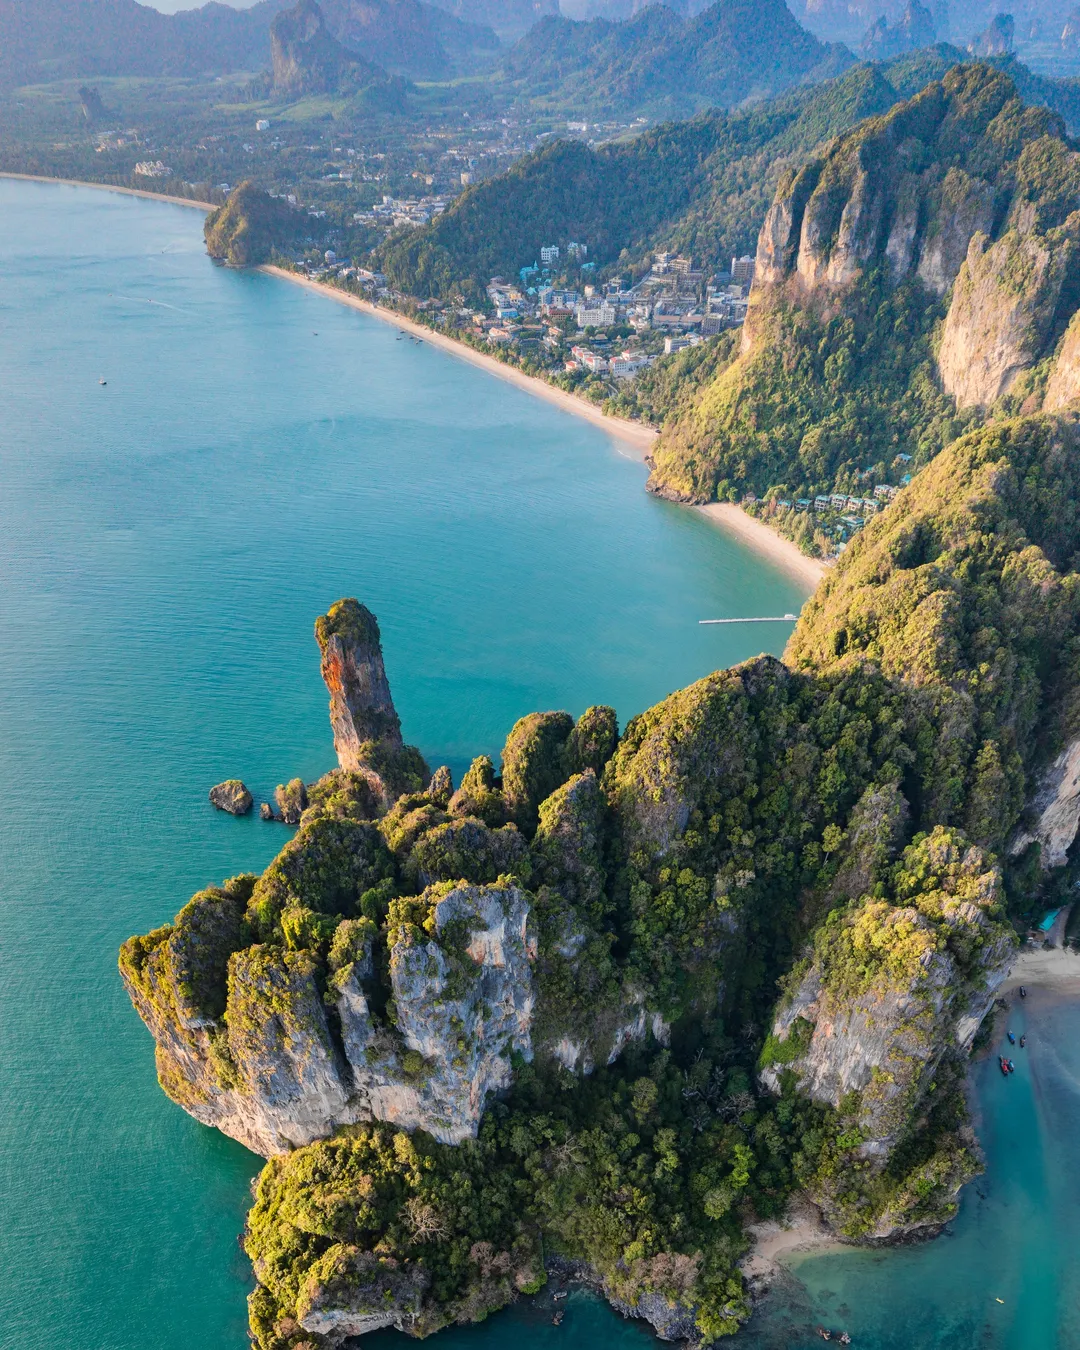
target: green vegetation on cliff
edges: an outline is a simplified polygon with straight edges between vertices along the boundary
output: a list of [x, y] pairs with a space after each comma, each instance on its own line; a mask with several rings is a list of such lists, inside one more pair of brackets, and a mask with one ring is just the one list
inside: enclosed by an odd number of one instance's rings
[[1080, 297], [1074, 281], [1064, 281], [1080, 230], [1076, 206], [1080, 159], [1065, 138], [1062, 120], [1048, 109], [1025, 107], [1009, 77], [987, 65], [956, 67], [911, 99], [864, 122], [782, 180], [760, 236], [754, 295], [740, 351], [684, 384], [655, 453], [650, 489], [678, 500], [741, 499], [745, 493], [794, 500], [831, 492], [858, 495], [925, 464], [1003, 393], [1025, 391], [1022, 374], [1053, 349]]
[[314, 220], [279, 198], [274, 198], [248, 180], [234, 189], [225, 203], [210, 213], [205, 223], [205, 237], [209, 256], [233, 266], [250, 266], [268, 262], [276, 250], [293, 247], [314, 233]]
[[[509, 731], [500, 774], [481, 756], [455, 792], [446, 771], [384, 810], [361, 773], [335, 772], [311, 787], [299, 832], [263, 876], [201, 893], [170, 926], [125, 944], [120, 966], [136, 1006], [157, 1037], [161, 1085], [199, 1118], [226, 1122], [275, 1111], [307, 1146], [270, 1158], [245, 1235], [258, 1282], [250, 1315], [259, 1350], [331, 1345], [343, 1330], [390, 1322], [416, 1335], [480, 1317], [543, 1281], [542, 1253], [587, 1263], [614, 1301], [670, 1331], [703, 1340], [734, 1331], [749, 1309], [737, 1263], [749, 1217], [779, 1215], [796, 1189], [813, 1197], [839, 1232], [870, 1240], [932, 1229], [954, 1214], [958, 1188], [978, 1169], [961, 1094], [962, 1056], [1014, 951], [1013, 928], [1039, 902], [1039, 823], [1026, 817], [1043, 769], [1076, 734], [1080, 613], [1080, 430], [1072, 417], [1031, 417], [984, 426], [954, 441], [854, 542], [802, 615], [784, 663], [764, 657], [694, 683], [618, 729], [610, 709], [530, 715]], [[1034, 840], [1002, 880], [1002, 861], [1019, 828]], [[454, 1118], [478, 1091], [486, 1111]]]

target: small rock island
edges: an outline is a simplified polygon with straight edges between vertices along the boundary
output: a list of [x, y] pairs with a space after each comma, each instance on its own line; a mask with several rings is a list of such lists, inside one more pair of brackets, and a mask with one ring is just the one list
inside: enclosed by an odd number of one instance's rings
[[237, 779], [230, 779], [216, 785], [209, 791], [209, 800], [214, 807], [229, 814], [237, 816], [245, 815], [251, 811], [254, 798], [243, 782]]
[[299, 826], [262, 876], [239, 875], [196, 894], [171, 923], [123, 944], [119, 969], [135, 1007], [156, 1040], [159, 1083], [177, 1104], [266, 1157], [244, 1239], [257, 1282], [249, 1307], [259, 1350], [311, 1350], [387, 1326], [419, 1336], [483, 1317], [558, 1273], [588, 1280], [625, 1314], [646, 1319], [662, 1337], [703, 1345], [737, 1330], [751, 1309], [740, 1264], [753, 1220], [781, 1216], [797, 1195], [844, 1241], [883, 1242], [938, 1233], [980, 1165], [964, 1092], [966, 1057], [1014, 957], [1026, 919], [1059, 879], [1080, 820], [1078, 703], [1080, 431], [1072, 415], [1019, 417], [968, 434], [946, 449], [859, 537], [805, 608], [783, 661], [765, 656], [708, 676], [619, 727], [611, 708], [529, 714], [511, 728], [498, 765], [481, 753], [458, 784], [402, 739], [374, 616], [355, 600], [340, 600], [315, 624], [339, 765], [313, 784], [294, 780], [278, 796]]

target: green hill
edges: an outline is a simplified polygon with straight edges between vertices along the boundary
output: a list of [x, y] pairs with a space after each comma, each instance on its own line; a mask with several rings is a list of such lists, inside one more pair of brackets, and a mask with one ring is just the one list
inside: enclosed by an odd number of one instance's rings
[[295, 246], [313, 233], [311, 218], [279, 198], [274, 198], [248, 180], [234, 189], [226, 202], [207, 216], [204, 230], [208, 253], [215, 259], [233, 266], [251, 266], [267, 262], [275, 249]]
[[651, 110], [653, 115], [684, 116], [710, 106], [728, 106], [773, 95], [795, 84], [817, 81], [839, 73], [855, 60], [845, 47], [819, 42], [797, 24], [783, 0], [720, 0], [702, 13], [685, 20], [665, 5], [652, 5], [633, 18], [622, 22], [600, 19], [583, 22], [552, 16], [538, 22], [508, 55], [505, 72], [523, 96], [545, 99], [560, 108], [612, 115]]

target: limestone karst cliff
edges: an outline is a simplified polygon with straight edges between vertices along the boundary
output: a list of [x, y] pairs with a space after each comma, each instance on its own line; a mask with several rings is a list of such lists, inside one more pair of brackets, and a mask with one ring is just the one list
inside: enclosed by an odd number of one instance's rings
[[[754, 283], [739, 350], [694, 392], [663, 430], [650, 480], [650, 490], [677, 500], [737, 499], [747, 492], [799, 499], [885, 479], [898, 452], [919, 466], [1010, 392], [1039, 402], [1041, 362], [1053, 366], [1062, 335], [1080, 304], [1076, 260], [1080, 237], [1080, 159], [1055, 112], [1024, 105], [1010, 79], [999, 69], [973, 63], [956, 67], [917, 95], [835, 139], [782, 180], [759, 235]], [[1067, 343], [1057, 378], [1051, 368], [1049, 410], [1065, 406], [1076, 387]]]
[[[353, 599], [334, 605], [315, 625], [341, 768], [308, 787], [298, 778], [277, 791], [284, 820], [300, 828], [262, 878], [240, 877], [196, 896], [168, 926], [124, 945], [120, 968], [133, 1002], [156, 1039], [159, 1076], [166, 1091], [196, 1117], [266, 1155], [326, 1137], [342, 1126], [377, 1119], [454, 1144], [475, 1134], [488, 1099], [511, 1084], [511, 1057], [532, 1058], [536, 995], [532, 967], [540, 959], [569, 961], [584, 981], [590, 937], [588, 889], [567, 886], [568, 874], [585, 866], [588, 849], [578, 822], [573, 849], [554, 849], [554, 837], [571, 829], [584, 791], [598, 802], [596, 778], [618, 742], [612, 710], [592, 709], [577, 723], [565, 714], [532, 715], [514, 726], [504, 752], [504, 779], [489, 778], [485, 804], [453, 792], [447, 769], [432, 777], [418, 752], [404, 746], [386, 675], [377, 620]], [[666, 1026], [657, 1014], [647, 1016], [642, 996], [617, 984], [597, 993], [585, 1018], [574, 1019], [581, 1068], [614, 1059], [626, 1045]], [[566, 812], [548, 813], [536, 841], [538, 873], [551, 881], [539, 894], [549, 910], [562, 889], [556, 927], [523, 885], [534, 872], [527, 839], [509, 817], [521, 817], [530, 836], [537, 831], [539, 805], [586, 763], [585, 776], [570, 781]], [[570, 1024], [546, 1010], [545, 1051], [556, 1057]], [[536, 918], [549, 939], [541, 954]]]
[[761, 1081], [778, 1093], [785, 1073], [807, 1096], [843, 1112], [858, 1137], [848, 1174], [822, 1178], [811, 1192], [835, 1225], [849, 1236], [889, 1237], [939, 1225], [954, 1213], [956, 1193], [978, 1168], [970, 1138], [958, 1133], [923, 1172], [921, 1186], [899, 1186], [875, 1212], [866, 1195], [918, 1118], [945, 1057], [966, 1054], [1010, 967], [1018, 943], [1005, 922], [1001, 875], [984, 853], [957, 833], [939, 827], [885, 873], [884, 896], [864, 894], [849, 910], [835, 910], [817, 933], [806, 971], [789, 982], [791, 991], [779, 1008], [762, 1059]]
[[385, 71], [342, 46], [329, 31], [322, 10], [316, 0], [300, 0], [295, 6], [276, 14], [270, 28], [271, 52], [274, 92], [295, 99], [309, 94], [347, 92], [388, 79]]

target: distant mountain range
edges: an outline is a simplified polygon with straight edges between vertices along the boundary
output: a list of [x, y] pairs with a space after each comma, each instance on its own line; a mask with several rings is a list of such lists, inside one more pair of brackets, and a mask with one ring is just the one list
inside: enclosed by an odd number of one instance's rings
[[499, 40], [490, 28], [460, 20], [442, 9], [418, 0], [322, 0], [329, 31], [345, 46], [392, 71], [419, 78], [440, 78], [477, 55], [492, 55], [500, 49]]
[[[271, 65], [270, 25], [276, 14], [288, 7], [289, 0], [262, 0], [247, 11], [216, 3], [168, 16], [133, 0], [0, 0], [0, 84], [23, 84], [87, 76], [193, 76], [264, 70]], [[500, 45], [492, 29], [464, 22], [444, 10], [418, 0], [326, 0], [323, 6], [329, 35], [364, 60], [417, 78], [438, 78], [452, 72], [459, 63], [477, 54], [494, 55]]]
[[246, 11], [211, 2], [200, 9], [168, 15], [131, 0], [0, 0], [0, 83], [27, 83], [86, 76], [183, 76], [263, 69], [270, 61], [269, 25], [275, 14], [286, 6], [288, 0], [263, 0]]
[[[927, 39], [925, 18], [916, 14], [921, 46], [928, 40], [947, 41], [981, 55], [1001, 55], [1004, 49], [985, 40], [996, 20], [1010, 18], [1007, 50], [1015, 50], [1026, 61], [1039, 60], [1047, 73], [1074, 73], [1061, 68], [1063, 59], [1080, 57], [1072, 28], [1078, 0], [923, 0], [926, 16], [932, 25], [932, 35]], [[912, 27], [910, 18], [904, 19], [909, 0], [788, 0], [797, 20], [823, 40], [842, 41], [875, 57], [895, 51], [900, 29]], [[893, 36], [883, 44], [880, 39], [885, 33]]]
[[559, 13], [559, 0], [430, 0], [433, 4], [463, 21], [490, 27], [504, 40], [516, 40], [541, 18]]
[[783, 0], [721, 0], [700, 13], [685, 19], [666, 6], [654, 5], [627, 21], [546, 18], [536, 25], [508, 55], [506, 72], [530, 97], [549, 96], [561, 106], [618, 113], [648, 107], [653, 114], [680, 116], [708, 106], [733, 106], [751, 98], [769, 97], [796, 84], [815, 82], [837, 75], [853, 63], [855, 57], [843, 46], [822, 43], [798, 24]]

